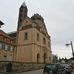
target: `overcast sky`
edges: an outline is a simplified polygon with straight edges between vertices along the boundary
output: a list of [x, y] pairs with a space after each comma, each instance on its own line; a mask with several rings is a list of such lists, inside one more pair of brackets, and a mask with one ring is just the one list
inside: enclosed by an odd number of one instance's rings
[[38, 13], [43, 16], [48, 32], [51, 37], [52, 50], [53, 54], [55, 54], [59, 56], [60, 57], [65, 57], [70, 58], [72, 56], [71, 51], [70, 45], [69, 47], [66, 47], [65, 45], [66, 43], [70, 43], [70, 41], [73, 41], [74, 44], [74, 0], [25, 0], [27, 1], [23, 0], [0, 0], [0, 20], [1, 20], [6, 24], [0, 28], [6, 32], [9, 32], [16, 31], [18, 18], [19, 8], [24, 1], [25, 1], [26, 4], [28, 8], [28, 16], [30, 17], [36, 13]]

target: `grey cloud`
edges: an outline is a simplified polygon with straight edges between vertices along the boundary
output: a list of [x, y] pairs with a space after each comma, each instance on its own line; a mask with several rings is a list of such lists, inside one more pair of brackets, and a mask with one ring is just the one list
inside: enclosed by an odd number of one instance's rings
[[[51, 36], [52, 45], [52, 49], [55, 51], [52, 51], [56, 54], [60, 55], [60, 52], [63, 52], [65, 48], [65, 43], [71, 41], [71, 39], [74, 43], [74, 32], [73, 34], [74, 30], [74, 0], [43, 0], [45, 1], [41, 0], [26, 0], [26, 4], [28, 8], [28, 13], [30, 17], [35, 13], [38, 13], [42, 15], [45, 21], [48, 32]], [[2, 29], [7, 32], [13, 31], [16, 30], [17, 26], [17, 22], [18, 18], [19, 7], [20, 7], [24, 0], [10, 0], [4, 1], [6, 0], [1, 0], [0, 5], [0, 20], [4, 20], [2, 21], [4, 22], [6, 26], [3, 26]], [[62, 48], [62, 50], [58, 50], [60, 49]], [[63, 55], [65, 56], [65, 52]], [[70, 55], [71, 57], [71, 52]], [[68, 51], [67, 53], [69, 53]]]

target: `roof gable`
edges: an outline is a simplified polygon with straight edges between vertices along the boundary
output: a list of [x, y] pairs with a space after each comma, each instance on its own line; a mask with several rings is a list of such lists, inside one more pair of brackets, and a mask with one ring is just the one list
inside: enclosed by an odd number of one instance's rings
[[47, 30], [45, 25], [44, 20], [42, 16], [38, 14], [34, 14], [31, 18], [33, 22], [37, 24], [37, 26], [39, 26], [41, 31], [46, 34], [48, 35]]

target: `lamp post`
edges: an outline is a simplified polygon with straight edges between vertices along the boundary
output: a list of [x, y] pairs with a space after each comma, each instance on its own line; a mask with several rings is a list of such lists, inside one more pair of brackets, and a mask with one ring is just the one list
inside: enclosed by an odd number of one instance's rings
[[71, 45], [72, 53], [73, 59], [74, 57], [73, 45], [72, 41], [68, 44], [65, 45], [67, 46]]

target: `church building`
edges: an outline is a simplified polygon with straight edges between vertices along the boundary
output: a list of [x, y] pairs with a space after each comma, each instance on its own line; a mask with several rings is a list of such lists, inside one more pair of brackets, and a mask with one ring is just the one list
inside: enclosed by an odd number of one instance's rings
[[30, 62], [45, 63], [50, 63], [52, 59], [51, 45], [51, 41], [50, 36], [49, 36], [45, 25], [44, 20], [42, 16], [38, 14], [34, 14], [32, 17], [28, 17], [28, 9], [25, 3], [23, 3], [20, 8], [19, 11], [18, 25], [17, 30], [17, 39], [16, 37], [17, 41], [16, 39], [17, 45], [16, 52], [17, 50], [16, 55], [16, 60], [24, 62], [24, 61], [26, 62]]

